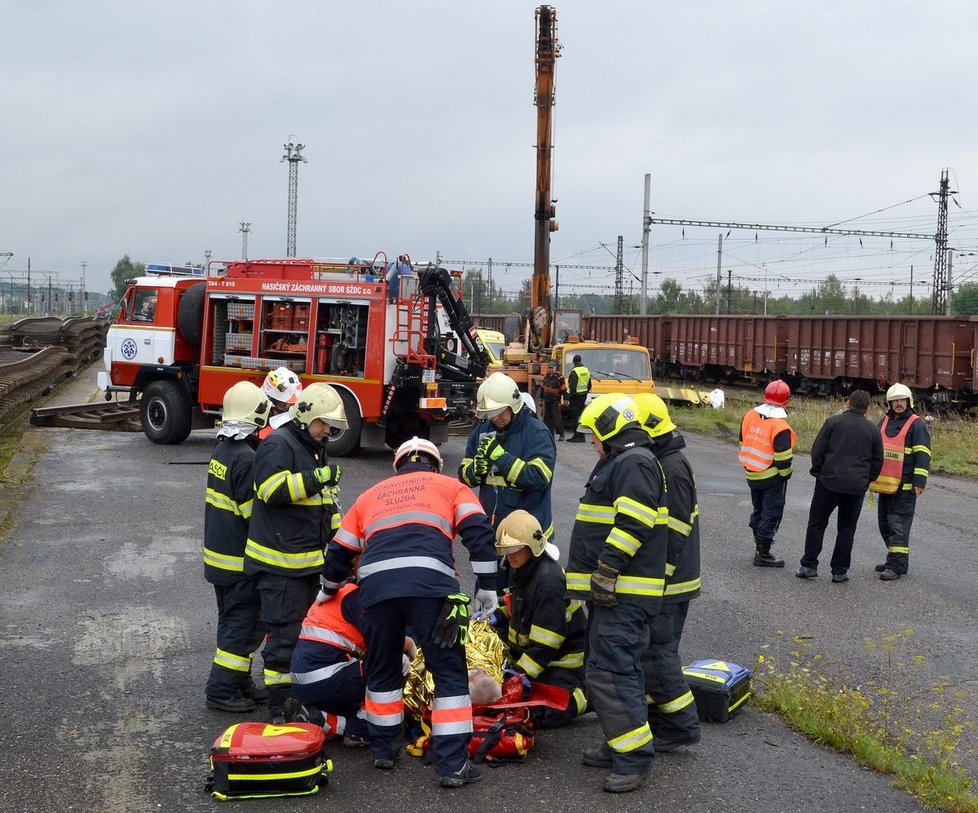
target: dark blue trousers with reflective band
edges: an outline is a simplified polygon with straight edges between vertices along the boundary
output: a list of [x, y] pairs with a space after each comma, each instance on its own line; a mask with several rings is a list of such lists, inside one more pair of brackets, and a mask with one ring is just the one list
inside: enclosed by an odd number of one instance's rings
[[772, 540], [779, 527], [784, 511], [786, 494], [787, 480], [778, 474], [766, 480], [758, 481], [748, 481], [750, 490], [753, 508], [749, 522], [749, 526], [753, 531], [756, 538], [764, 540]]
[[[245, 660], [258, 648], [264, 635], [264, 628], [260, 621], [260, 599], [258, 589], [258, 577], [244, 577], [227, 585], [214, 585], [218, 614], [216, 637], [216, 648]], [[251, 681], [250, 670], [232, 669], [216, 663], [212, 663], [205, 694], [214, 697], [227, 697]]]
[[[363, 663], [360, 659], [351, 657], [336, 647], [326, 644], [299, 639], [292, 660], [292, 694], [303, 705], [346, 718], [345, 734], [361, 737], [367, 736], [366, 722], [356, 716], [363, 704], [366, 685]], [[322, 679], [309, 678], [312, 682], [296, 679], [295, 675], [308, 675], [319, 670], [329, 670], [332, 674]], [[340, 667], [334, 672], [332, 667]]]
[[651, 643], [642, 662], [645, 678], [646, 691], [651, 699], [648, 705], [648, 719], [656, 740], [671, 741], [689, 740], [699, 733], [699, 722], [695, 703], [682, 670], [679, 647], [689, 605], [687, 601], [679, 603], [661, 605], [660, 612], [653, 618], [651, 626]]
[[914, 490], [901, 490], [891, 495], [879, 494], [878, 522], [881, 535], [887, 547], [886, 566], [900, 574], [908, 574], [909, 560], [910, 534], [917, 498]]
[[267, 629], [267, 638], [262, 652], [268, 696], [267, 702], [269, 715], [273, 717], [282, 712], [286, 701], [291, 695], [291, 684], [290, 677], [292, 656], [301, 628], [302, 622], [319, 589], [319, 574], [290, 577], [263, 571], [259, 575], [259, 590], [261, 598], [261, 619]]
[[[424, 598], [406, 597], [386, 600], [363, 609], [364, 623], [363, 630], [367, 646], [365, 659], [368, 691], [378, 693], [402, 690], [405, 682], [402, 672], [402, 653], [406, 630], [410, 626], [424, 655], [426, 667], [434, 677], [434, 698], [468, 695], [468, 673], [463, 645], [443, 649], [433, 643], [432, 636], [444, 602], [444, 598]], [[462, 734], [432, 735], [430, 751], [433, 765], [439, 776], [452, 773], [460, 769], [467, 759], [467, 748], [471, 732]], [[403, 742], [403, 724], [392, 726], [380, 726], [368, 720], [368, 728], [371, 750], [375, 758], [392, 758]]]
[[654, 754], [651, 732], [648, 726], [648, 709], [645, 697], [645, 678], [642, 663], [650, 643], [650, 632], [653, 616], [643, 606], [631, 603], [620, 603], [614, 608], [589, 607], [590, 613], [585, 669], [585, 681], [590, 703], [596, 713], [606, 741], [605, 751], [612, 757], [614, 774], [643, 774], [650, 770]]

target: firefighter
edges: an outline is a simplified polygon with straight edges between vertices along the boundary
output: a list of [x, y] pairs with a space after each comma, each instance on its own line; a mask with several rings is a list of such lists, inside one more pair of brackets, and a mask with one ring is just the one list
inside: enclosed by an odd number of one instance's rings
[[267, 426], [259, 431], [259, 438], [263, 439], [269, 435], [272, 431], [291, 419], [290, 410], [291, 406], [296, 403], [303, 387], [298, 375], [293, 371], [285, 367], [280, 367], [267, 373], [261, 388], [272, 404], [272, 416]]
[[561, 408], [562, 400], [567, 389], [567, 385], [564, 377], [559, 370], [559, 363], [555, 360], [550, 360], [548, 367], [548, 371], [543, 380], [542, 385], [544, 408], [543, 418], [544, 422], [558, 441], [564, 441], [564, 427]]
[[214, 586], [218, 612], [216, 650], [206, 687], [206, 705], [210, 708], [232, 712], [247, 712], [254, 709], [256, 700], [264, 700], [264, 692], [253, 684], [251, 677], [252, 654], [259, 646], [264, 633], [260, 620], [260, 602], [257, 576], [244, 574], [244, 555], [254, 496], [253, 466], [257, 444], [256, 431], [267, 425], [271, 409], [268, 399], [256, 385], [242, 380], [229, 388], [224, 397], [222, 421], [217, 432], [217, 445], [209, 462], [204, 520], [204, 578]]
[[[363, 707], [366, 685], [363, 660], [366, 646], [362, 630], [361, 610], [357, 585], [351, 581], [341, 587], [332, 601], [312, 604], [304, 620], [292, 658], [292, 695], [301, 704], [293, 720], [321, 725], [328, 739], [342, 736], [345, 747], [359, 747], [367, 745], [367, 728]], [[416, 652], [413, 640], [405, 637], [402, 665], [404, 673], [410, 670], [410, 661]]]
[[782, 380], [773, 380], [765, 388], [765, 401], [745, 414], [741, 424], [739, 461], [744, 468], [751, 495], [753, 509], [749, 521], [755, 540], [755, 553], [752, 564], [761, 567], [784, 567], [784, 561], [771, 555], [771, 548], [784, 511], [787, 482], [791, 476], [793, 452], [796, 436], [788, 423], [785, 408], [790, 395], [790, 388]]
[[607, 792], [629, 792], [641, 786], [650, 771], [654, 753], [645, 688], [643, 664], [665, 588], [669, 520], [663, 472], [653, 453], [651, 440], [638, 421], [638, 410], [631, 399], [621, 394], [605, 394], [593, 400], [582, 413], [579, 426], [590, 429], [598, 458], [581, 499], [571, 537], [567, 573], [568, 598], [590, 601], [585, 676], [589, 703], [598, 716], [605, 739], [601, 746], [585, 750], [581, 761], [587, 766], [612, 768], [602, 787]]
[[581, 600], [565, 598], [566, 584], [564, 572], [558, 561], [558, 549], [546, 540], [539, 522], [526, 511], [518, 509], [505, 518], [496, 530], [496, 553], [507, 558], [511, 574], [511, 588], [500, 608], [508, 623], [508, 660], [512, 669], [534, 681], [568, 690], [568, 703], [566, 709], [536, 708], [532, 711], [534, 722], [541, 728], [554, 728], [564, 725], [588, 710], [583, 686], [584, 666], [585, 614]]
[[460, 591], [452, 550], [454, 536], [460, 535], [478, 583], [475, 602], [478, 613], [489, 615], [497, 608], [492, 527], [470, 488], [440, 473], [443, 461], [434, 443], [415, 437], [401, 444], [394, 455], [394, 475], [363, 492], [346, 514], [341, 527], [328, 546], [319, 601], [330, 601], [350, 573], [355, 557], [360, 557], [357, 570], [367, 650], [365, 712], [375, 769], [393, 769], [402, 749], [404, 709], [401, 649], [406, 629], [410, 627], [424, 654], [426, 666], [435, 679], [432, 710], [432, 761], [442, 787], [453, 788], [481, 779], [481, 770], [467, 759], [467, 747], [472, 731], [472, 712], [464, 647], [470, 599]]
[[291, 694], [291, 658], [306, 612], [316, 596], [323, 563], [323, 547], [339, 526], [340, 514], [333, 495], [342, 473], [341, 466], [328, 464], [325, 443], [332, 427], [348, 428], [341, 397], [332, 386], [318, 381], [305, 389], [290, 410], [292, 418], [259, 445], [254, 464], [255, 502], [245, 553], [245, 573], [258, 576], [261, 599], [261, 618], [268, 631], [263, 651], [265, 684], [268, 690], [268, 711], [273, 722], [284, 722], [285, 703]]
[[896, 580], [908, 573], [910, 532], [918, 496], [922, 495], [926, 487], [931, 456], [929, 434], [925, 421], [914, 411], [912, 394], [908, 386], [898, 383], [888, 389], [885, 396], [888, 408], [879, 425], [883, 445], [884, 461], [879, 477], [870, 485], [870, 490], [879, 493], [878, 522], [881, 535], [887, 547], [886, 561], [875, 568], [883, 581]]
[[644, 663], [647, 693], [651, 699], [649, 705], [649, 722], [654, 735], [653, 745], [657, 753], [698, 742], [701, 736], [696, 705], [682, 670], [679, 649], [690, 601], [699, 595], [701, 587], [699, 509], [694, 475], [688, 460], [682, 451], [686, 444], [670, 417], [666, 404], [659, 396], [651, 393], [633, 395], [643, 427], [652, 439], [653, 451], [663, 470], [667, 489], [668, 525], [668, 540], [665, 590], [660, 611], [653, 620], [650, 645]]
[[553, 471], [556, 461], [556, 446], [551, 432], [525, 406], [518, 386], [508, 375], [498, 372], [489, 376], [479, 387], [477, 398], [477, 414], [482, 420], [470, 435], [459, 470], [459, 478], [470, 487], [480, 487], [479, 494], [482, 505], [494, 528], [515, 509], [522, 508], [535, 516], [540, 522], [548, 539], [553, 536], [551, 493]]
[[580, 443], [585, 442], [585, 437], [579, 430], [579, 420], [585, 407], [587, 396], [593, 386], [589, 369], [583, 365], [581, 356], [577, 353], [573, 358], [573, 367], [567, 379], [568, 396], [569, 404], [569, 419], [574, 432], [567, 442]]

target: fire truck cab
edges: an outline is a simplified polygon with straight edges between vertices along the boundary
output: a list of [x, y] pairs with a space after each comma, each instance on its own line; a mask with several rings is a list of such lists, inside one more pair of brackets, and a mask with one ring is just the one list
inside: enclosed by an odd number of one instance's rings
[[209, 425], [220, 413], [225, 391], [241, 379], [260, 385], [269, 370], [283, 365], [298, 373], [304, 384], [325, 380], [336, 388], [344, 403], [350, 428], [335, 431], [329, 439], [329, 454], [343, 456], [357, 450], [365, 429], [382, 429], [384, 443], [393, 447], [413, 434], [443, 440], [449, 421], [467, 419], [479, 379], [484, 375], [488, 358], [450, 273], [434, 266], [416, 268], [406, 256], [390, 263], [381, 253], [371, 261], [288, 259], [212, 263], [204, 279], [181, 273], [156, 274], [131, 280], [116, 324], [109, 328], [99, 384], [106, 394], [127, 393], [132, 400], [141, 394], [140, 411], [144, 433], [156, 443], [181, 443], [195, 427]]

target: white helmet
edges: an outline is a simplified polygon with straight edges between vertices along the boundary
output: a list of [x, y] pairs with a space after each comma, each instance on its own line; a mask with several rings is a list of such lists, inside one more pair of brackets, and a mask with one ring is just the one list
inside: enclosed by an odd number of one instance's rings
[[506, 374], [496, 371], [483, 381], [478, 390], [476, 413], [481, 418], [490, 418], [500, 414], [507, 407], [512, 409], [514, 413], [518, 413], [524, 404], [520, 391], [514, 380]]
[[913, 408], [913, 399], [911, 390], [905, 385], [901, 383], [896, 383], [889, 388], [886, 393], [885, 399], [888, 403], [894, 400], [903, 399], [908, 400], [909, 406]]
[[289, 411], [293, 419], [304, 428], [308, 427], [316, 418], [321, 419], [332, 427], [347, 429], [348, 424], [342, 400], [338, 392], [329, 384], [322, 382], [315, 382], [301, 392], [296, 402], [291, 406]]
[[301, 381], [295, 372], [283, 366], [269, 372], [265, 378], [262, 388], [263, 392], [271, 399], [280, 403], [290, 405], [296, 403], [298, 395], [303, 389]]
[[262, 391], [256, 385], [249, 381], [239, 381], [227, 390], [224, 396], [222, 422], [227, 423], [249, 424], [257, 428], [262, 428], [266, 426], [270, 417], [271, 407], [269, 400]]
[[427, 455], [436, 462], [438, 472], [442, 472], [443, 460], [437, 446], [429, 440], [415, 436], [400, 445], [394, 454], [393, 467], [395, 472], [399, 470], [401, 464], [409, 460], [416, 461], [419, 454]]

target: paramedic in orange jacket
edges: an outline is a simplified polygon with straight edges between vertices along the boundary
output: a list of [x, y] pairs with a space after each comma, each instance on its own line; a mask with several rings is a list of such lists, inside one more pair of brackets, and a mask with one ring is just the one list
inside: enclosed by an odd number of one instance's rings
[[403, 741], [404, 704], [401, 648], [409, 625], [423, 652], [426, 666], [435, 679], [432, 709], [432, 762], [442, 787], [455, 788], [480, 779], [481, 770], [467, 759], [467, 748], [473, 728], [464, 645], [467, 627], [469, 597], [461, 592], [452, 547], [457, 534], [469, 552], [470, 564], [477, 580], [476, 610], [488, 616], [498, 607], [495, 589], [496, 561], [492, 526], [472, 489], [440, 473], [443, 462], [435, 444], [416, 437], [401, 444], [394, 456], [394, 475], [362, 493], [347, 512], [340, 528], [328, 546], [318, 601], [327, 601], [339, 590], [359, 555], [357, 571], [367, 653], [365, 709], [374, 768], [394, 769]]
[[[349, 748], [367, 745], [367, 726], [363, 708], [366, 680], [363, 660], [366, 648], [362, 627], [362, 616], [357, 585], [351, 581], [340, 588], [334, 600], [312, 605], [306, 615], [292, 659], [291, 679], [293, 696], [301, 705], [294, 720], [321, 725], [328, 739], [343, 736], [343, 744]], [[408, 671], [415, 650], [413, 640], [405, 637], [405, 654], [402, 658], [402, 671]]]
[[750, 410], [744, 417], [741, 424], [739, 462], [744, 467], [753, 505], [749, 526], [753, 531], [756, 549], [752, 564], [761, 567], [784, 567], [784, 560], [775, 558], [771, 553], [774, 537], [783, 516], [787, 482], [792, 472], [793, 447], [797, 437], [788, 423], [785, 409], [790, 393], [788, 385], [780, 380], [774, 380], [766, 386], [764, 403]]

